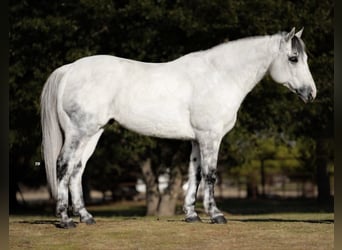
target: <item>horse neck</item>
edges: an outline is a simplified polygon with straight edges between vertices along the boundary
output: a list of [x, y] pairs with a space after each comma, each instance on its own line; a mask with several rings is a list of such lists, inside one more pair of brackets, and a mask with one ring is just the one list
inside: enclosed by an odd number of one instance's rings
[[225, 81], [228, 81], [228, 84], [236, 84], [243, 93], [244, 96], [253, 89], [258, 82], [262, 79], [267, 72], [273, 60], [279, 51], [280, 35], [276, 35], [272, 36], [267, 36], [243, 39], [223, 44], [213, 48], [208, 51], [207, 55], [210, 62], [222, 76]]

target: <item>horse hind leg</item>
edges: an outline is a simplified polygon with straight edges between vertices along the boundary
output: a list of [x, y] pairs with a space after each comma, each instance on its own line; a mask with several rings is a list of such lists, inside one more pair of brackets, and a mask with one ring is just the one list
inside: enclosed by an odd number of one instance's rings
[[65, 228], [72, 228], [76, 226], [72, 219], [68, 217], [69, 192], [69, 188], [72, 194], [74, 189], [70, 189], [70, 184], [74, 178], [75, 174], [80, 168], [81, 164], [82, 154], [86, 145], [89, 140], [89, 137], [78, 131], [73, 130], [66, 133], [63, 147], [58, 157], [57, 162], [57, 197], [56, 214], [61, 217], [60, 227]]
[[65, 228], [72, 228], [76, 226], [72, 219], [68, 215], [68, 210], [69, 196], [68, 198], [69, 191], [68, 187], [70, 179], [74, 166], [77, 161], [75, 154], [76, 151], [79, 146], [79, 140], [73, 137], [66, 137], [63, 147], [58, 157], [57, 162], [57, 195], [56, 214], [61, 217], [60, 227]]
[[92, 215], [86, 210], [84, 201], [83, 197], [82, 182], [82, 176], [87, 162], [90, 157], [93, 153], [100, 137], [103, 132], [103, 129], [100, 129], [96, 134], [91, 137], [84, 147], [81, 159], [73, 170], [70, 179], [69, 187], [72, 198], [73, 211], [74, 215], [80, 216], [80, 221], [85, 223], [88, 225], [95, 224], [95, 221]]
[[200, 218], [197, 214], [195, 210], [195, 206], [198, 188], [199, 185], [201, 180], [201, 166], [200, 151], [198, 143], [194, 140], [192, 143], [192, 149], [190, 157], [189, 172], [189, 179], [188, 183], [189, 183], [188, 189], [185, 197], [185, 201], [183, 209], [186, 215], [185, 221], [188, 222], [201, 222]]

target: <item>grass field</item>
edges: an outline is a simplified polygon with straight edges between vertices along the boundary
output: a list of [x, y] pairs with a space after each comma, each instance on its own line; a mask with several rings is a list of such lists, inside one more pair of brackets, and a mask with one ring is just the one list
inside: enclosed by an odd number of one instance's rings
[[66, 230], [57, 228], [58, 219], [47, 213], [53, 212], [48, 210], [28, 210], [25, 214], [18, 213], [9, 217], [9, 241], [10, 249], [159, 249], [254, 249], [292, 249], [334, 249], [334, 214], [329, 208], [314, 206], [314, 203], [267, 201], [268, 202], [236, 201], [232, 200], [220, 204], [224, 209], [228, 223], [224, 225], [210, 224], [209, 218], [202, 211], [202, 207], [197, 208], [204, 223], [189, 224], [184, 222], [181, 214], [170, 218], [144, 217], [144, 203], [122, 203], [108, 204], [104, 206], [90, 206], [89, 209], [95, 216], [97, 223], [91, 226], [78, 223], [76, 229]]

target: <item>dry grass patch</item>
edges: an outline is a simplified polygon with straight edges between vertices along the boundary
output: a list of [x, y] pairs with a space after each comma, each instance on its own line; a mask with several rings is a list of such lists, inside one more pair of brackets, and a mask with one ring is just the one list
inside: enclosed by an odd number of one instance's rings
[[90, 226], [78, 223], [77, 228], [69, 230], [59, 229], [54, 225], [59, 221], [53, 217], [29, 216], [11, 216], [9, 223], [9, 237], [10, 249], [115, 249], [243, 249], [319, 249], [333, 249], [334, 214], [330, 213], [291, 214], [271, 214], [247, 216], [227, 215], [229, 222], [225, 225], [214, 225], [209, 223], [209, 219], [203, 216], [204, 222], [196, 224], [188, 224], [182, 221], [183, 216], [177, 216], [170, 218], [142, 217], [97, 217], [97, 224]]

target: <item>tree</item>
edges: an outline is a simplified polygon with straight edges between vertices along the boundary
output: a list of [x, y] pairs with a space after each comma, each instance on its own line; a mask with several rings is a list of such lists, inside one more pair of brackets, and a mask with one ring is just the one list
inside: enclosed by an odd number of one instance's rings
[[[175, 140], [169, 140], [157, 139], [157, 146], [152, 153], [152, 160], [150, 157], [145, 161], [143, 161], [141, 166], [143, 175], [146, 185], [147, 215], [170, 216], [175, 214], [177, 202], [182, 192], [182, 188], [184, 177], [187, 172], [187, 163], [190, 152], [189, 143]], [[163, 175], [168, 177], [166, 190], [159, 190], [159, 176]]]

